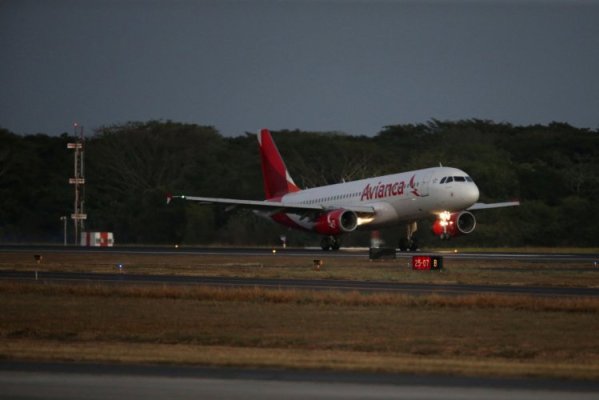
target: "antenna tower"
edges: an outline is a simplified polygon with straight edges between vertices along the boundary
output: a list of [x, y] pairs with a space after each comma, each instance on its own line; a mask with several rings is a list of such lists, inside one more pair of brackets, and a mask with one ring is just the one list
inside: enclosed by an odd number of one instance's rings
[[80, 243], [80, 232], [83, 232], [84, 228], [84, 221], [88, 218], [84, 211], [85, 184], [84, 171], [84, 128], [76, 123], [74, 125], [74, 132], [75, 142], [67, 144], [67, 148], [74, 150], [74, 177], [69, 179], [69, 183], [74, 186], [74, 211], [71, 215], [74, 225], [74, 242], [76, 246]]

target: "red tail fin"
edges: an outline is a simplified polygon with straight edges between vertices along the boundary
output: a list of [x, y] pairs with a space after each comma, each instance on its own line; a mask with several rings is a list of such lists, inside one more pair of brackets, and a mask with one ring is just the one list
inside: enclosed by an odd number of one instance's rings
[[295, 184], [289, 174], [282, 158], [271, 136], [270, 132], [266, 129], [262, 129], [258, 136], [260, 148], [264, 186], [266, 198], [269, 199], [279, 197], [290, 192], [296, 192], [300, 190]]

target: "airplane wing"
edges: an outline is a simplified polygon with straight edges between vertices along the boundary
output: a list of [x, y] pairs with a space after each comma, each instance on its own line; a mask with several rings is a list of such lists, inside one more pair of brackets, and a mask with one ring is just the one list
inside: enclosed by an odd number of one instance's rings
[[310, 205], [304, 204], [269, 201], [246, 200], [236, 199], [188, 196], [184, 195], [174, 196], [169, 195], [167, 198], [167, 205], [173, 199], [180, 199], [190, 201], [195, 201], [201, 204], [208, 204], [225, 205], [232, 209], [238, 207], [270, 212], [274, 214], [280, 212], [299, 214], [304, 214], [310, 212], [325, 212], [328, 210], [341, 208], [361, 214], [374, 215], [375, 213], [374, 208], [369, 206], [350, 205], [344, 206], [325, 207], [321, 205]]
[[476, 203], [467, 209], [468, 211], [485, 209], [498, 208], [506, 207], [519, 206], [521, 202], [517, 201], [511, 201], [511, 202], [489, 203]]

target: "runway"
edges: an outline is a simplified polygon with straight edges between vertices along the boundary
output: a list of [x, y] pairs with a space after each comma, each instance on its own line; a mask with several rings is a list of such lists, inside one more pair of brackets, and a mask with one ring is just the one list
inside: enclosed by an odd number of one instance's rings
[[223, 287], [252, 287], [276, 289], [319, 290], [354, 291], [369, 293], [391, 292], [396, 293], [422, 295], [430, 294], [453, 295], [460, 295], [490, 293], [558, 297], [599, 297], [599, 288], [518, 286], [447, 284], [424, 284], [389, 282], [310, 279], [283, 279], [218, 277], [163, 275], [151, 275], [116, 273], [54, 272], [10, 271], [0, 271], [0, 279], [7, 280], [72, 283], [93, 282], [101, 283], [158, 284], [196, 285]]
[[56, 363], [46, 364], [2, 361], [0, 365], [0, 399], [104, 399], [108, 398], [115, 399], [223, 399], [385, 399], [398, 398], [431, 400], [472, 399], [506, 399], [515, 400], [546, 399], [595, 399], [599, 390], [599, 386], [596, 382], [537, 379], [515, 379], [352, 373], [321, 371], [298, 371], [170, 366]]
[[[599, 288], [539, 286], [423, 283], [411, 283], [321, 279], [285, 279], [220, 277], [167, 275], [156, 275], [116, 273], [57, 272], [4, 270], [0, 272], [0, 279], [5, 280], [74, 283], [89, 282], [106, 283], [195, 285], [212, 286], [228, 288], [237, 287], [252, 287], [276, 289], [356, 291], [368, 293], [378, 293], [382, 292], [421, 295], [435, 294], [446, 295], [463, 295], [487, 293], [557, 297], [599, 297]], [[0, 252], [24, 252], [45, 254], [50, 253], [72, 253], [93, 254], [97, 253], [118, 254], [166, 255], [170, 256], [183, 255], [262, 256], [272, 256], [272, 249], [262, 248], [239, 248], [195, 247], [191, 248], [157, 247], [123, 247], [101, 248], [50, 246], [0, 246]], [[547, 263], [554, 262], [556, 266], [569, 262], [588, 262], [591, 270], [591, 261], [599, 258], [598, 254], [541, 254], [519, 253], [474, 253], [434, 252], [429, 254], [439, 254], [448, 259], [491, 260], [523, 260]], [[277, 250], [277, 255], [320, 258], [331, 257], [368, 257], [368, 249], [352, 249], [336, 252], [328, 252], [312, 249], [287, 248]], [[408, 259], [417, 253], [398, 253], [396, 257]]]
[[[280, 255], [294, 257], [316, 257], [320, 258], [335, 257], [344, 257], [361, 258], [368, 257], [368, 248], [343, 248], [339, 251], [323, 251], [318, 248], [244, 247], [213, 247], [161, 246], [125, 246], [98, 248], [71, 246], [41, 245], [37, 246], [25, 245], [0, 245], [0, 252], [87, 253], [97, 253], [163, 255], [226, 255], [249, 256], [272, 255], [274, 249]], [[539, 262], [578, 262], [599, 263], [599, 254], [595, 253], [568, 254], [562, 253], [495, 252], [463, 252], [456, 250], [441, 250], [439, 251], [413, 252], [397, 252], [396, 256], [400, 259], [410, 259], [413, 255], [424, 254], [432, 254], [441, 255], [449, 259], [464, 260], [513, 260]]]

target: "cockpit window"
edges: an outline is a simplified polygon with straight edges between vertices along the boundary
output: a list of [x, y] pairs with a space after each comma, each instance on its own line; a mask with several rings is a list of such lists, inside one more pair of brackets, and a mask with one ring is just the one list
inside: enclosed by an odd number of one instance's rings
[[473, 182], [472, 178], [468, 176], [450, 176], [448, 177], [444, 177], [440, 180], [439, 184], [445, 184], [453, 182]]

